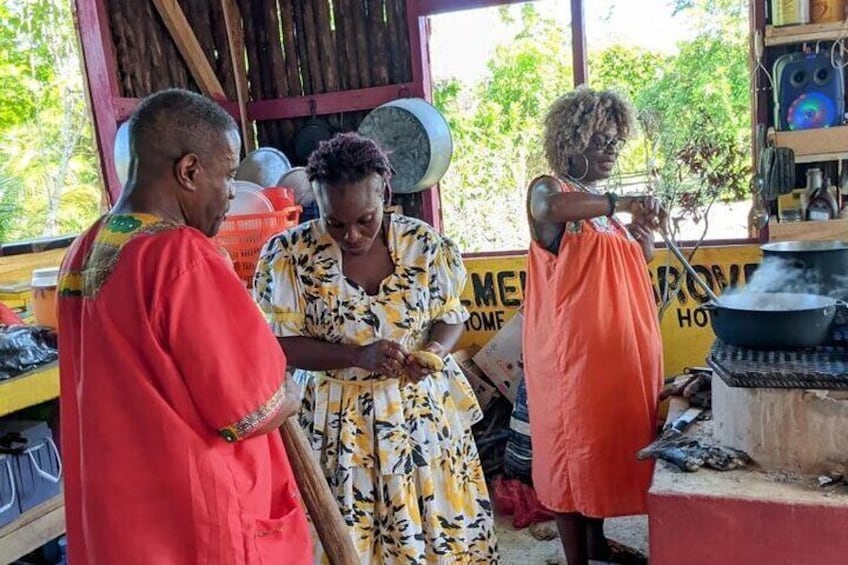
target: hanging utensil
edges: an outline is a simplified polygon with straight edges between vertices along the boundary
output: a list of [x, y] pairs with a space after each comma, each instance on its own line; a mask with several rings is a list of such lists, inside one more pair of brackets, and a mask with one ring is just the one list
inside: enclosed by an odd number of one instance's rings
[[311, 117], [303, 127], [299, 129], [294, 138], [294, 147], [295, 157], [299, 163], [305, 163], [309, 157], [322, 141], [330, 139], [334, 133], [326, 122], [317, 118], [317, 102], [313, 99], [309, 101]]
[[261, 147], [249, 153], [239, 165], [235, 179], [244, 180], [257, 184], [262, 188], [275, 186], [278, 179], [284, 174], [291, 169], [291, 164], [283, 152], [273, 147]]
[[399, 98], [376, 108], [365, 117], [358, 128], [358, 133], [375, 141], [387, 154], [395, 172], [391, 180], [392, 191], [399, 194], [419, 192], [438, 184], [448, 169], [452, 157], [453, 147], [449, 125], [444, 117], [436, 108], [422, 98]]

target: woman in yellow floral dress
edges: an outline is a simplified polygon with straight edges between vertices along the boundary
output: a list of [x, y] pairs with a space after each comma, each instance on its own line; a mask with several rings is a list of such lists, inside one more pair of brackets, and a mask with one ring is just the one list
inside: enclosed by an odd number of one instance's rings
[[[304, 370], [307, 377], [300, 418], [348, 524], [363, 564], [489, 564], [498, 562], [491, 505], [470, 426], [483, 417], [469, 385], [449, 353], [460, 336], [468, 314], [458, 299], [467, 278], [457, 247], [426, 224], [415, 219], [383, 212], [391, 169], [385, 154], [371, 141], [354, 134], [342, 134], [322, 144], [309, 160], [308, 170], [322, 217], [283, 233], [268, 242], [257, 269], [253, 292], [288, 357], [289, 365]], [[427, 350], [445, 359], [445, 369], [436, 373], [417, 363], [411, 352]]]

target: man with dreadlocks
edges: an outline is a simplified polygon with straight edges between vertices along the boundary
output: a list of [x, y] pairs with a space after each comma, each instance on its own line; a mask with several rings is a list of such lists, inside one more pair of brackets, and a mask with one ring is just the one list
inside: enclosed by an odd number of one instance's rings
[[320, 218], [271, 239], [260, 260], [254, 286], [255, 297], [281, 343], [291, 366], [307, 371], [301, 421], [310, 438], [364, 565], [454, 564], [487, 565], [498, 563], [491, 506], [470, 426], [483, 417], [469, 384], [449, 354], [462, 333], [468, 314], [459, 299], [467, 276], [457, 246], [421, 221], [384, 211], [390, 196], [391, 167], [385, 153], [372, 141], [353, 134], [341, 134], [320, 146], [310, 157], [307, 170], [320, 210]]
[[[541, 503], [557, 514], [557, 521], [569, 565], [582, 565], [593, 559], [616, 563], [643, 563], [645, 556], [604, 538], [603, 518], [645, 513], [652, 464], [637, 461], [636, 452], [654, 439], [659, 394], [662, 382], [662, 345], [654, 298], [645, 262], [652, 259], [653, 229], [660, 224], [664, 213], [656, 198], [619, 196], [602, 188], [613, 172], [619, 152], [633, 128], [632, 113], [627, 103], [616, 94], [582, 87], [554, 101], [545, 123], [545, 152], [553, 174], [533, 180], [527, 193], [527, 211], [531, 234], [525, 302], [524, 359], [533, 449], [533, 481]], [[633, 223], [625, 228], [614, 215], [619, 211], [633, 215]]]

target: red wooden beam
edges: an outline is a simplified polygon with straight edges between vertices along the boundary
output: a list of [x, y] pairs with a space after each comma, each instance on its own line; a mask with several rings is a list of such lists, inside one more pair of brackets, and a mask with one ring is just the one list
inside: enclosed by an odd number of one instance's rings
[[115, 202], [122, 188], [113, 165], [114, 144], [117, 127], [113, 98], [118, 95], [117, 73], [106, 7], [103, 0], [74, 0], [77, 31], [81, 42], [84, 71], [94, 124], [95, 137], [100, 155], [101, 176], [105, 183], [110, 204]]
[[574, 86], [576, 87], [587, 82], [588, 78], [587, 62], [586, 57], [586, 39], [584, 9], [584, 0], [571, 0], [571, 19], [572, 53], [573, 76]]
[[[413, 94], [432, 102], [432, 79], [431, 75], [429, 46], [430, 30], [428, 17], [421, 13], [419, 0], [407, 0], [407, 23], [411, 57], [413, 84], [417, 87], [413, 89]], [[443, 229], [443, 219], [439, 189], [438, 185], [420, 193], [422, 208], [422, 219], [430, 224], [440, 233]]]
[[281, 98], [268, 100], [259, 100], [248, 103], [248, 116], [250, 120], [262, 121], [306, 117], [311, 115], [311, 104], [314, 100], [317, 114], [322, 115], [363, 110], [370, 110], [385, 103], [401, 97], [416, 95], [419, 90], [413, 83], [405, 83], [345, 91], [334, 92], [298, 97]]
[[[138, 98], [134, 98], [118, 97], [113, 99], [114, 114], [117, 124], [124, 122], [131, 116], [135, 109], [142, 100]], [[240, 116], [238, 103], [234, 101], [220, 100], [216, 100], [234, 119], [238, 121]]]
[[458, 11], [498, 6], [524, 2], [526, 0], [417, 0], [418, 8], [418, 13], [422, 16], [427, 16]]

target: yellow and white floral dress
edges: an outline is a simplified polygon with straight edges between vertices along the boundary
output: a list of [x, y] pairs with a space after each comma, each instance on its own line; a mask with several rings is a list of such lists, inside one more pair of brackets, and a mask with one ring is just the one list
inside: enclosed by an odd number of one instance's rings
[[[491, 506], [479, 458], [469, 427], [483, 416], [471, 388], [455, 361], [448, 359], [445, 370], [415, 384], [405, 384], [356, 368], [308, 373], [300, 418], [348, 524], [363, 564], [489, 564], [498, 562]], [[396, 270], [382, 282], [378, 294], [370, 295], [343, 275], [340, 250], [319, 220], [304, 224], [272, 239], [264, 250], [255, 276], [254, 294], [277, 337], [304, 336], [331, 342], [365, 345], [381, 339], [394, 340], [410, 351], [424, 347], [432, 322], [463, 323], [469, 315], [458, 299], [467, 278], [457, 247], [421, 221], [393, 214], [386, 235]], [[316, 560], [325, 560], [319, 550]]]

